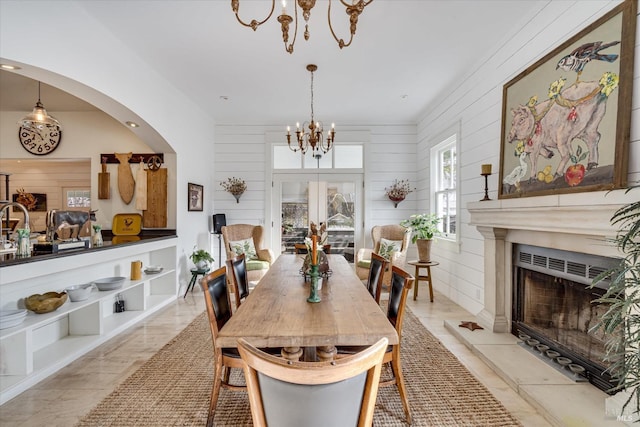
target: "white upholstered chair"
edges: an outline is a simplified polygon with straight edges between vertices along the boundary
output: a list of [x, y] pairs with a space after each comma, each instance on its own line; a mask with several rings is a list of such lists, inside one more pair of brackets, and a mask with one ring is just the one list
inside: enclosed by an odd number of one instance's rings
[[[410, 239], [411, 235], [405, 227], [395, 224], [389, 225], [379, 225], [372, 228], [371, 233], [373, 244], [373, 249], [365, 248], [359, 249], [355, 256], [356, 273], [361, 280], [367, 280], [369, 275], [369, 269], [371, 261], [371, 253], [374, 252], [388, 259], [389, 263], [384, 275], [383, 282], [385, 286], [389, 286], [391, 279], [391, 272], [393, 265], [401, 268], [405, 268], [407, 251], [410, 243]], [[388, 250], [392, 246], [397, 250]], [[388, 242], [394, 242], [393, 245]]]
[[243, 224], [226, 225], [221, 228], [227, 259], [231, 259], [242, 253], [246, 254], [245, 255], [247, 274], [247, 278], [249, 282], [256, 282], [260, 280], [268, 270], [274, 259], [273, 251], [262, 246], [263, 232], [263, 227], [259, 225]]

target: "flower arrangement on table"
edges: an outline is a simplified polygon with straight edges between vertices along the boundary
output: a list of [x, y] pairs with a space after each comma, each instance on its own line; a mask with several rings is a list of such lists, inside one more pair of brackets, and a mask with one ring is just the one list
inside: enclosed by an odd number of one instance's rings
[[305, 239], [304, 242], [307, 248], [307, 252], [302, 269], [300, 271], [306, 281], [309, 274], [309, 270], [312, 265], [318, 266], [319, 274], [324, 278], [328, 278], [331, 274], [328, 263], [328, 258], [324, 252], [324, 248], [328, 238], [328, 234], [326, 230], [326, 223], [321, 223], [320, 228], [319, 229], [315, 223], [311, 222], [308, 235]]
[[400, 180], [400, 181], [396, 179], [393, 184], [389, 188], [385, 188], [386, 194], [389, 199], [394, 202], [394, 206], [397, 208], [398, 203], [399, 203], [405, 199], [407, 195], [414, 191], [411, 187], [408, 180]]
[[244, 180], [239, 178], [233, 177], [231, 178], [227, 178], [227, 180], [220, 183], [224, 190], [232, 194], [236, 199], [237, 203], [239, 203], [240, 196], [246, 191], [247, 186]]

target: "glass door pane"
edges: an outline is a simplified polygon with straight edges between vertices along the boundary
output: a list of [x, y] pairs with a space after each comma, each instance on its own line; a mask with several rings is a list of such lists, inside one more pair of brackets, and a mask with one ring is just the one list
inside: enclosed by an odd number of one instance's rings
[[279, 197], [274, 198], [273, 210], [276, 214], [274, 218], [275, 231], [280, 233], [278, 244], [281, 253], [295, 253], [295, 243], [303, 243], [308, 231], [310, 222], [317, 224], [327, 223], [327, 239], [326, 244], [331, 245], [330, 254], [343, 254], [352, 263], [356, 244], [359, 238], [361, 221], [358, 207], [361, 203], [358, 188], [362, 188], [361, 176], [356, 174], [336, 176], [330, 175], [283, 174], [274, 176], [274, 185], [277, 193], [279, 189]]

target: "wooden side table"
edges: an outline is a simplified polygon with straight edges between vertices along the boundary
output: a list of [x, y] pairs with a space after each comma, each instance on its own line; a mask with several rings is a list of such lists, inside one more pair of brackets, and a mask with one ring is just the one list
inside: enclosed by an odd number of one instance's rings
[[188, 293], [190, 289], [190, 287], [192, 291], [197, 281], [198, 276], [201, 275], [204, 277], [209, 271], [209, 269], [203, 269], [193, 268], [189, 271], [191, 271], [192, 276], [184, 294], [183, 298], [185, 298]]
[[[426, 262], [422, 262], [418, 260], [412, 260], [407, 263], [415, 266], [415, 283], [413, 295], [413, 301], [417, 300], [419, 284], [420, 280], [426, 280], [429, 286], [430, 300], [432, 303], [434, 299], [433, 293], [432, 278], [430, 267], [439, 265], [439, 263], [434, 261]], [[426, 269], [427, 275], [421, 275], [419, 271], [423, 268]]]

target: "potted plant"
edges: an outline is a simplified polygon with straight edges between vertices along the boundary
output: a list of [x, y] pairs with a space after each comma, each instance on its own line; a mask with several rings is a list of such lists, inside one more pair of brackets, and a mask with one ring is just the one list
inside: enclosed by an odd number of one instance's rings
[[438, 226], [440, 219], [436, 214], [431, 213], [429, 214], [417, 214], [411, 215], [409, 219], [406, 219], [400, 222], [400, 225], [407, 228], [408, 232], [412, 232], [412, 242], [416, 244], [418, 249], [419, 262], [430, 262], [430, 254], [431, 244], [434, 236], [440, 233]]
[[404, 180], [398, 181], [397, 178], [391, 186], [392, 187], [385, 188], [386, 193], [389, 199], [394, 203], [394, 207], [397, 208], [398, 204], [405, 199], [407, 195], [413, 191], [410, 187], [408, 180]]
[[[594, 279], [592, 287], [604, 280], [610, 280], [608, 289], [603, 296], [593, 301], [594, 303], [610, 305], [608, 309], [591, 330], [593, 332], [601, 329], [607, 337], [605, 360], [611, 362], [609, 370], [617, 384], [611, 391], [622, 391], [627, 398], [622, 406], [620, 415], [627, 415], [640, 421], [640, 312], [638, 308], [640, 304], [640, 201], [635, 201], [617, 210], [611, 218], [611, 224], [619, 227], [616, 236], [612, 241], [623, 255], [619, 268], [603, 272]], [[626, 407], [632, 403], [631, 412], [625, 412]]]
[[197, 249], [194, 245], [194, 250], [189, 257], [196, 267], [197, 268], [202, 270], [204, 269], [208, 269], [210, 265], [215, 260], [211, 256], [206, 250], [202, 249]]

